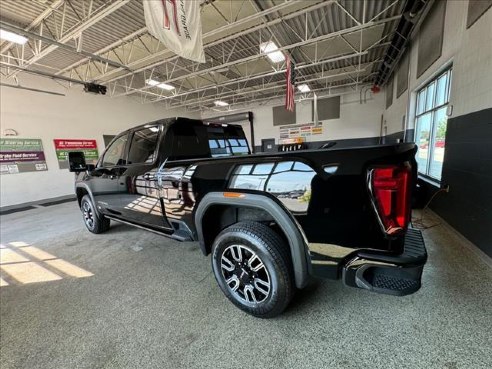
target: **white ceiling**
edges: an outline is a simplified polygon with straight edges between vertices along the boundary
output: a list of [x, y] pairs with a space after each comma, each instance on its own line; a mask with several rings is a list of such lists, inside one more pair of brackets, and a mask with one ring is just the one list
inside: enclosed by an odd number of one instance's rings
[[[218, 99], [226, 101], [231, 105], [271, 99], [285, 94], [284, 65], [271, 63], [259, 50], [259, 43], [270, 40], [289, 53], [297, 66], [297, 84], [307, 83], [314, 92], [333, 91], [337, 88], [349, 86], [356, 89], [372, 81], [386, 53], [404, 7], [405, 0], [310, 0], [296, 1], [274, 0], [210, 0], [203, 2], [201, 11], [206, 63], [200, 64], [177, 57], [146, 31], [141, 0], [1, 0], [0, 5], [0, 19], [2, 23], [30, 32], [29, 42], [23, 46], [0, 43], [0, 70], [3, 79], [13, 79], [23, 69], [50, 74], [85, 82], [94, 82], [105, 85], [112, 96], [127, 95], [137, 97], [144, 103], [160, 103], [169, 106], [185, 106], [191, 109], [210, 109]], [[149, 77], [172, 85], [177, 88], [170, 92], [144, 84]]]

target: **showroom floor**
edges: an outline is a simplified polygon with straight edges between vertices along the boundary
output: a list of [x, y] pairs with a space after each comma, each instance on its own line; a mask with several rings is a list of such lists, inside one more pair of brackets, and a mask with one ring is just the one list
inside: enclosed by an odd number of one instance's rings
[[[274, 368], [456, 368], [490, 368], [492, 364], [491, 335], [492, 268], [466, 246], [461, 238], [443, 224], [424, 231], [429, 253], [429, 262], [424, 271], [423, 288], [416, 294], [402, 298], [380, 295], [346, 287], [335, 281], [320, 281], [298, 294], [288, 310], [281, 317], [271, 320], [260, 320], [246, 315], [229, 303], [219, 290], [211, 273], [209, 258], [203, 257], [195, 243], [180, 243], [124, 225], [115, 224], [107, 234], [94, 235], [85, 230], [75, 202], [1, 216], [2, 265], [1, 312], [1, 368], [220, 368], [243, 367]], [[429, 214], [424, 220], [430, 225], [437, 220]]]

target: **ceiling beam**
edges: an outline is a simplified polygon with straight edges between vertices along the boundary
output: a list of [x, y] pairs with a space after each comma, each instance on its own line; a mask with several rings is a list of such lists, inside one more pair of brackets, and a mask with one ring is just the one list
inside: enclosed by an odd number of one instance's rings
[[[28, 31], [39, 25], [40, 23], [48, 17], [55, 11], [63, 4], [65, 0], [56, 0], [27, 26], [24, 30]], [[5, 54], [14, 44], [10, 42], [8, 42], [0, 49], [0, 54]]]
[[13, 69], [17, 71], [20, 71], [35, 75], [38, 75], [44, 77], [50, 78], [56, 80], [62, 80], [69, 83], [85, 85], [85, 82], [83, 81], [63, 76], [57, 76], [54, 74], [37, 70], [28, 69], [27, 67], [21, 66], [0, 61], [0, 67], [4, 68]]
[[[107, 83], [113, 82], [120, 79], [125, 78], [137, 73], [177, 60], [179, 56], [175, 55], [165, 58], [167, 56], [172, 53], [166, 49], [145, 57], [127, 65], [133, 72], [113, 77], [113, 75], [122, 71], [117, 69], [116, 69], [102, 75], [97, 76], [93, 79], [102, 83], [103, 81]], [[312, 5], [302, 9], [295, 11], [284, 16], [249, 28], [204, 45], [204, 48], [212, 47], [237, 38], [266, 28], [273, 25], [278, 24], [288, 19], [294, 18], [305, 13], [321, 8], [334, 2], [331, 0]], [[221, 32], [230, 30], [236, 27], [237, 21], [228, 25], [224, 26]], [[161, 59], [156, 62], [142, 66], [140, 65], [144, 62], [150, 62], [158, 58]], [[263, 13], [256, 13], [254, 18], [262, 17]], [[209, 33], [204, 33], [203, 38], [209, 38]], [[292, 1], [288, 1], [288, 4], [295, 4]]]
[[[298, 47], [307, 45], [323, 41], [347, 34], [357, 32], [369, 28], [375, 27], [400, 18], [400, 16], [393, 16], [381, 20], [369, 22], [341, 30], [333, 32], [310, 39], [279, 47], [278, 50], [283, 51]], [[185, 75], [168, 79], [162, 82], [169, 84], [170, 83], [212, 72], [238, 64], [250, 62], [266, 56], [260, 53], [258, 49], [258, 53], [241, 59], [228, 62], [201, 70], [192, 71]], [[137, 90], [132, 90], [125, 93], [122, 95], [129, 95], [138, 92], [142, 92], [154, 87], [150, 86], [144, 86]], [[128, 74], [128, 76], [138, 72], [138, 70]], [[159, 65], [164, 62], [160, 62], [156, 64]]]
[[[82, 20], [79, 24], [64, 35], [60, 39], [55, 41], [63, 44], [71, 40], [81, 34], [85, 30], [127, 4], [128, 4], [130, 0], [122, 0], [113, 2], [106, 6], [102, 6], [98, 9], [92, 12], [86, 19]], [[58, 48], [58, 46], [52, 44], [47, 47], [26, 61], [23, 67], [27, 67], [33, 64], [39, 60], [45, 57]], [[14, 72], [15, 74], [19, 72]]]
[[[282, 68], [271, 72], [237, 78], [232, 80], [229, 80], [219, 84], [206, 86], [198, 89], [188, 91], [171, 96], [163, 96], [160, 98], [153, 101], [155, 102], [181, 96], [185, 96], [190, 94], [197, 93], [212, 89], [218, 89], [230, 85], [237, 84], [254, 80], [273, 76], [278, 74], [285, 73], [286, 69]], [[351, 58], [359, 56], [356, 54], [350, 54], [336, 57], [328, 59], [315, 63], [307, 63], [296, 65], [296, 70], [301, 70], [307, 68], [312, 67], [323, 64], [331, 63]], [[118, 97], [122, 95], [117, 95], [114, 97]], [[247, 86], [250, 88], [251, 86]]]
[[[293, 5], [292, 1], [285, 0], [283, 2], [263, 11], [263, 12], [254, 14], [225, 25], [214, 29], [202, 35], [204, 40], [205, 40], [221, 33], [226, 32], [252, 21], [264, 15], [267, 15], [273, 12], [281, 10]], [[143, 35], [147, 34], [147, 27], [143, 27], [120, 40], [119, 40], [93, 53], [98, 55], [112, 51], [125, 44], [134, 41]], [[89, 58], [76, 62], [60, 70], [57, 74], [62, 74], [85, 63], [90, 62]], [[173, 53], [171, 51], [166, 49], [159, 52], [150, 56], [155, 58], [171, 54]], [[134, 62], [133, 64], [138, 64], [145, 61], [146, 57]], [[109, 71], [110, 75], [124, 70], [121, 69]], [[200, 5], [208, 5], [209, 3], [205, 2]], [[101, 79], [105, 76], [98, 76], [97, 79]]]
[[[308, 96], [314, 92], [326, 92], [328, 89], [328, 93], [323, 94], [318, 96], [318, 98], [328, 97], [326, 96], [341, 95], [339, 94], [332, 94], [331, 91], [349, 87], [359, 86], [359, 87], [372, 85], [369, 83], [361, 81], [358, 85], [357, 82], [352, 82], [344, 84], [339, 85], [331, 86], [327, 88], [320, 88], [311, 90], [309, 94], [299, 94], [304, 97], [295, 99], [297, 103], [299, 101], [312, 99]], [[279, 99], [284, 98], [284, 92], [281, 90], [273, 95], [263, 97], [250, 99], [250, 98], [243, 101], [237, 101], [233, 103], [234, 106], [241, 105], [246, 105], [250, 104], [254, 102], [260, 102]], [[209, 107], [202, 105], [204, 103], [200, 100], [196, 100], [185, 103], [187, 108], [194, 106], [209, 108]], [[184, 105], [174, 104], [170, 104], [169, 107], [178, 107]], [[374, 74], [373, 72], [365, 77], [366, 78]]]
[[[147, 27], [143, 27], [127, 36], [103, 48], [92, 53], [94, 55], [100, 55], [111, 51], [119, 47], [124, 44], [134, 40], [147, 32]], [[78, 61], [56, 72], [56, 75], [59, 75], [69, 71], [80, 66], [81, 65], [91, 61], [91, 56], [86, 58]], [[129, 70], [127, 66], [121, 68]]]
[[[233, 98], [239, 96], [256, 94], [262, 92], [274, 90], [278, 89], [285, 90], [285, 81], [275, 82], [267, 86], [253, 86], [247, 88], [252, 88], [252, 90], [238, 89], [219, 94], [200, 97], [192, 100], [183, 100], [179, 101], [179, 105], [188, 105], [191, 103], [211, 103], [217, 100], [220, 100], [224, 98]], [[331, 78], [347, 76], [353, 74], [364, 72], [368, 69], [365, 69], [348, 71], [334, 75], [330, 75], [322, 77], [316, 74], [305, 76], [305, 80], [301, 81], [303, 83], [319, 82], [321, 80], [326, 80]], [[328, 80], [323, 88], [312, 90], [314, 91], [330, 89]], [[153, 103], [157, 100], [151, 100], [146, 103]]]
[[81, 50], [77, 50], [77, 48], [57, 41], [52, 39], [30, 31], [27, 31], [14, 25], [7, 23], [3, 21], [0, 21], [0, 28], [18, 34], [25, 36], [29, 38], [39, 40], [43, 42], [71, 52], [76, 53], [94, 60], [110, 65], [114, 67], [118, 67], [123, 68], [129, 70], [126, 66], [122, 64], [85, 51]]

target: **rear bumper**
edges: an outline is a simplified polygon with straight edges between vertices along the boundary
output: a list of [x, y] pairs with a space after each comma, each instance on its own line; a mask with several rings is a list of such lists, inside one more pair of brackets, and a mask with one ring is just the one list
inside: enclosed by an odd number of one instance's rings
[[345, 264], [342, 270], [342, 280], [346, 285], [364, 289], [379, 293], [401, 296], [407, 295], [416, 292], [421, 286], [421, 278], [424, 266], [427, 260], [427, 254], [424, 241], [420, 230], [408, 229], [405, 237], [404, 252], [400, 255], [394, 256], [375, 251], [370, 251], [359, 252]]

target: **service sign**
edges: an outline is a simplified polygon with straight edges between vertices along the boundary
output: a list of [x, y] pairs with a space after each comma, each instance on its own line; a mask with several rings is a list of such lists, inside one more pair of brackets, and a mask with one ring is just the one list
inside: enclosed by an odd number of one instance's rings
[[96, 140], [80, 139], [54, 139], [55, 149], [60, 169], [69, 169], [68, 158], [68, 152], [75, 151], [80, 151], [84, 153], [87, 164], [95, 164], [99, 157]]
[[0, 138], [0, 174], [12, 174], [37, 171], [45, 171], [48, 169], [46, 163], [41, 139], [4, 138]]

